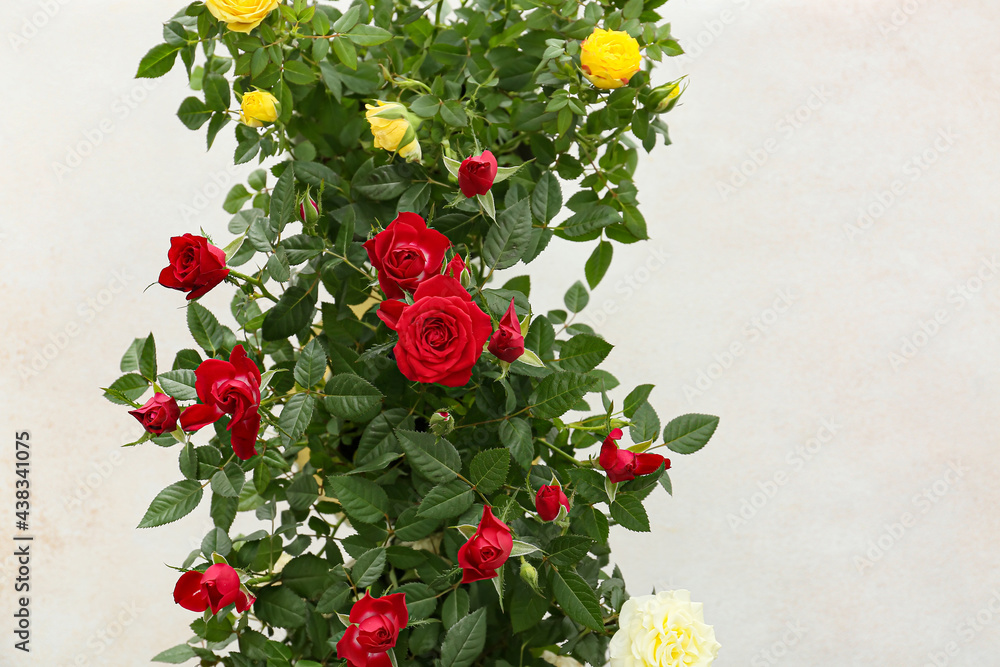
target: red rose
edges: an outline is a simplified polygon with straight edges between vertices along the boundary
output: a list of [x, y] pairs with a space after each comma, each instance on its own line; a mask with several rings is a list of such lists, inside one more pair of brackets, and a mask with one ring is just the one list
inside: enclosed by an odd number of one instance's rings
[[447, 276], [452, 277], [461, 281], [461, 276], [464, 271], [466, 271], [466, 265], [461, 255], [456, 254], [450, 262], [446, 266], [443, 274]]
[[185, 431], [196, 431], [206, 425], [214, 422], [225, 414], [233, 415], [227, 428], [231, 431], [232, 446], [237, 456], [244, 461], [256, 454], [255, 446], [261, 419], [258, 410], [261, 396], [260, 391], [261, 374], [255, 363], [247, 357], [242, 345], [237, 345], [233, 350], [228, 361], [209, 359], [201, 363], [196, 370], [196, 391], [201, 403], [188, 407], [180, 417], [181, 424]]
[[350, 624], [343, 636], [337, 643], [337, 658], [346, 659], [349, 667], [391, 667], [392, 663], [386, 652], [395, 646], [399, 632], [407, 626], [409, 618], [404, 593], [398, 593], [374, 599], [367, 591], [365, 596], [353, 605], [349, 615]]
[[560, 507], [564, 507], [568, 513], [570, 509], [569, 500], [559, 485], [545, 485], [540, 488], [536, 494], [536, 510], [540, 517], [545, 521], [551, 521], [557, 518], [559, 513]]
[[621, 430], [617, 428], [612, 430], [603, 443], [599, 458], [599, 464], [607, 473], [609, 480], [614, 483], [633, 480], [638, 476], [646, 475], [655, 472], [663, 464], [670, 469], [670, 460], [658, 454], [646, 453], [637, 453], [624, 449], [619, 448], [616, 441], [624, 436]]
[[204, 573], [197, 571], [185, 572], [178, 580], [174, 590], [174, 599], [177, 604], [190, 611], [203, 612], [210, 606], [214, 615], [230, 604], [235, 603], [237, 611], [241, 613], [250, 607], [255, 600], [242, 589], [238, 573], [229, 564], [219, 563], [211, 565]]
[[175, 399], [162, 393], [156, 393], [139, 409], [129, 411], [144, 427], [149, 432], [157, 435], [174, 430], [180, 413]]
[[159, 276], [159, 283], [165, 287], [189, 293], [186, 299], [191, 300], [202, 296], [224, 280], [228, 275], [225, 253], [220, 249], [212, 245], [203, 237], [190, 234], [171, 238], [171, 246], [168, 252], [169, 265], [162, 270]]
[[458, 280], [444, 275], [437, 275], [423, 282], [414, 293], [414, 303], [410, 306], [399, 300], [386, 300], [381, 303], [377, 315], [400, 336], [393, 350], [399, 369], [409, 380], [455, 387], [469, 383], [473, 367], [480, 357], [492, 330], [490, 318], [474, 302]]
[[509, 307], [499, 324], [498, 329], [492, 335], [488, 348], [491, 353], [505, 362], [512, 363], [522, 356], [525, 350], [524, 338], [521, 332], [521, 327], [516, 314], [513, 297]]
[[485, 505], [482, 517], [476, 532], [458, 551], [458, 562], [463, 570], [462, 584], [498, 577], [497, 571], [507, 561], [513, 546], [513, 538], [509, 527], [492, 514], [491, 507]]
[[371, 263], [378, 271], [378, 279], [381, 288], [387, 299], [403, 298], [404, 292], [413, 292], [426, 279], [441, 272], [444, 254], [451, 244], [446, 236], [435, 230], [427, 228], [425, 221], [415, 213], [403, 212], [382, 231], [364, 244]]
[[463, 194], [468, 198], [478, 195], [484, 195], [491, 189], [498, 170], [497, 160], [490, 151], [486, 150], [480, 155], [467, 158], [461, 163], [458, 172], [458, 183]]

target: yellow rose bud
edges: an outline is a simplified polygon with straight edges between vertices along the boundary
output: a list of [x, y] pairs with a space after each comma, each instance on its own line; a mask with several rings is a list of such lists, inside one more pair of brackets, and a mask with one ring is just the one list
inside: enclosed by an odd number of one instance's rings
[[244, 94], [241, 104], [241, 122], [250, 127], [261, 127], [264, 122], [274, 122], [278, 117], [278, 101], [270, 92], [255, 90]]
[[396, 102], [390, 102], [378, 101], [376, 106], [366, 104], [366, 118], [369, 122], [374, 139], [374, 147], [390, 151], [397, 151], [402, 158], [412, 161], [419, 161], [422, 156], [420, 145], [416, 138], [416, 133], [405, 106]]
[[648, 107], [655, 113], [663, 113], [671, 110], [680, 96], [686, 88], [681, 85], [684, 79], [683, 78], [668, 83], [653, 89], [649, 97]]
[[631, 77], [641, 68], [641, 57], [638, 42], [625, 32], [595, 28], [594, 32], [581, 44], [581, 67], [585, 75], [595, 87], [603, 89], [615, 89], [626, 85]]
[[215, 18], [226, 23], [229, 30], [244, 33], [249, 33], [261, 23], [268, 15], [272, 11], [278, 7], [280, 0], [205, 0], [205, 5]]

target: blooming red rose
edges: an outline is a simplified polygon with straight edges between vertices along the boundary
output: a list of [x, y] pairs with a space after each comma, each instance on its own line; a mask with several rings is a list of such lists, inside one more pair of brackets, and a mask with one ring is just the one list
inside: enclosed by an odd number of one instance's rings
[[463, 194], [468, 198], [478, 195], [484, 195], [491, 189], [498, 170], [497, 160], [490, 151], [486, 150], [480, 155], [467, 158], [461, 163], [458, 172], [458, 183]]
[[220, 563], [211, 565], [204, 573], [197, 571], [185, 572], [178, 580], [174, 590], [174, 599], [177, 604], [190, 611], [203, 612], [210, 606], [214, 615], [230, 604], [235, 604], [238, 612], [242, 613], [252, 605], [255, 599], [247, 594], [241, 586], [238, 573], [229, 564]]
[[171, 238], [171, 246], [168, 252], [169, 265], [162, 270], [159, 276], [159, 283], [165, 287], [189, 293], [186, 299], [191, 300], [202, 296], [224, 280], [228, 275], [225, 253], [220, 249], [210, 244], [205, 237], [188, 234]]
[[513, 547], [513, 538], [509, 527], [493, 515], [490, 507], [485, 505], [481, 520], [475, 534], [458, 550], [458, 562], [463, 570], [462, 584], [498, 577], [497, 571], [507, 560]]
[[442, 275], [437, 275], [423, 282], [414, 293], [414, 303], [410, 306], [399, 300], [385, 300], [380, 305], [377, 316], [400, 336], [393, 350], [399, 369], [409, 380], [455, 387], [469, 383], [473, 367], [480, 357], [492, 330], [490, 317], [477, 306], [457, 279]]
[[256, 454], [255, 446], [261, 420], [258, 410], [261, 396], [260, 391], [261, 374], [255, 363], [247, 356], [242, 345], [237, 345], [232, 351], [229, 361], [209, 359], [201, 363], [196, 370], [196, 390], [201, 403], [188, 407], [181, 416], [180, 421], [184, 430], [195, 431], [208, 424], [213, 423], [225, 414], [233, 415], [228, 426], [234, 451], [240, 459], [247, 460]]
[[371, 263], [378, 271], [378, 279], [381, 288], [387, 299], [402, 299], [404, 292], [413, 292], [425, 280], [440, 273], [445, 251], [452, 245], [447, 237], [436, 230], [427, 228], [425, 221], [416, 213], [402, 212], [382, 231], [364, 244]]
[[540, 517], [545, 521], [551, 521], [558, 517], [560, 507], [564, 507], [568, 513], [570, 509], [569, 500], [559, 485], [546, 485], [541, 487], [536, 494], [536, 510]]
[[175, 430], [180, 412], [175, 399], [163, 393], [155, 393], [142, 407], [135, 410], [129, 411], [143, 426], [149, 432], [157, 435]]
[[498, 328], [491, 337], [488, 349], [494, 355], [505, 362], [512, 363], [522, 356], [525, 350], [524, 338], [521, 332], [521, 327], [516, 314], [513, 297], [508, 309], [500, 321]]
[[392, 662], [387, 654], [388, 650], [395, 646], [399, 632], [407, 626], [409, 619], [404, 593], [398, 593], [374, 599], [367, 591], [365, 596], [353, 605], [349, 615], [350, 624], [344, 635], [337, 643], [337, 658], [346, 659], [349, 667], [391, 667]]
[[616, 441], [624, 436], [621, 430], [617, 428], [612, 430], [603, 443], [599, 458], [599, 464], [607, 473], [609, 480], [616, 483], [635, 479], [635, 477], [649, 474], [655, 472], [663, 463], [669, 470], [671, 461], [660, 455], [651, 453], [636, 453], [626, 449], [620, 449]]

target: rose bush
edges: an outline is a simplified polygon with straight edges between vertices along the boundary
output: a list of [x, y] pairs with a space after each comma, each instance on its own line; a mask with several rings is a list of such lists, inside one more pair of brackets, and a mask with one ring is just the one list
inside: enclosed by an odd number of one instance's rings
[[[194, 93], [181, 102], [177, 116], [190, 129], [205, 128], [208, 147], [229, 126], [237, 142], [233, 163], [261, 163], [225, 197], [229, 236], [218, 244], [193, 233], [160, 242], [169, 258], [159, 282], [186, 293], [186, 319], [194, 342], [162, 367], [153, 334], [133, 340], [105, 394], [142, 422], [142, 441], [177, 449], [180, 479], [155, 495], [138, 525], [143, 528], [174, 522], [204, 505], [213, 522], [198, 550], [166, 558], [181, 572], [174, 594], [179, 606], [203, 614], [190, 624], [195, 637], [156, 656], [159, 662], [242, 667], [315, 667], [319, 665], [447, 667], [605, 663], [613, 635], [612, 660], [665, 660], [638, 629], [654, 611], [632, 605], [609, 546], [610, 528], [649, 531], [646, 503], [667, 501], [670, 462], [653, 449], [691, 455], [708, 443], [719, 419], [691, 413], [661, 424], [650, 383], [627, 389], [602, 365], [613, 346], [578, 318], [612, 264], [615, 244], [640, 242], [649, 236], [633, 179], [641, 151], [669, 142], [663, 114], [679, 102], [679, 82], [652, 86], [652, 63], [682, 51], [657, 13], [661, 0], [480, 1], [473, 6], [382, 0], [344, 4], [211, 0], [191, 3], [164, 24], [164, 40], [139, 63], [139, 77], [163, 76], [180, 61]], [[567, 277], [564, 307], [541, 309], [523, 265], [559, 258], [549, 246], [588, 244], [583, 282]], [[231, 298], [229, 313], [213, 312], [199, 302], [208, 291]], [[671, 610], [665, 632], [680, 632], [687, 617]]]

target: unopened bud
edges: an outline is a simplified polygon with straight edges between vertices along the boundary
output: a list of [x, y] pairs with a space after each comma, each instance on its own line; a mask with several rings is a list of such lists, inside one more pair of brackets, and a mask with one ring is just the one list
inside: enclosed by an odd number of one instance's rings
[[526, 561], [524, 557], [521, 557], [520, 578], [534, 590], [539, 591], [538, 578], [538, 573], [536, 568]]
[[310, 224], [314, 223], [318, 220], [319, 214], [318, 206], [314, 200], [306, 196], [300, 204], [299, 211], [301, 220], [305, 223]]
[[443, 436], [451, 432], [454, 428], [454, 418], [449, 412], [445, 411], [434, 412], [429, 421], [430, 431], [439, 436]]
[[647, 105], [650, 110], [655, 113], [664, 113], [670, 111], [676, 103], [686, 87], [682, 87], [683, 78], [662, 85], [653, 89], [649, 96]]

